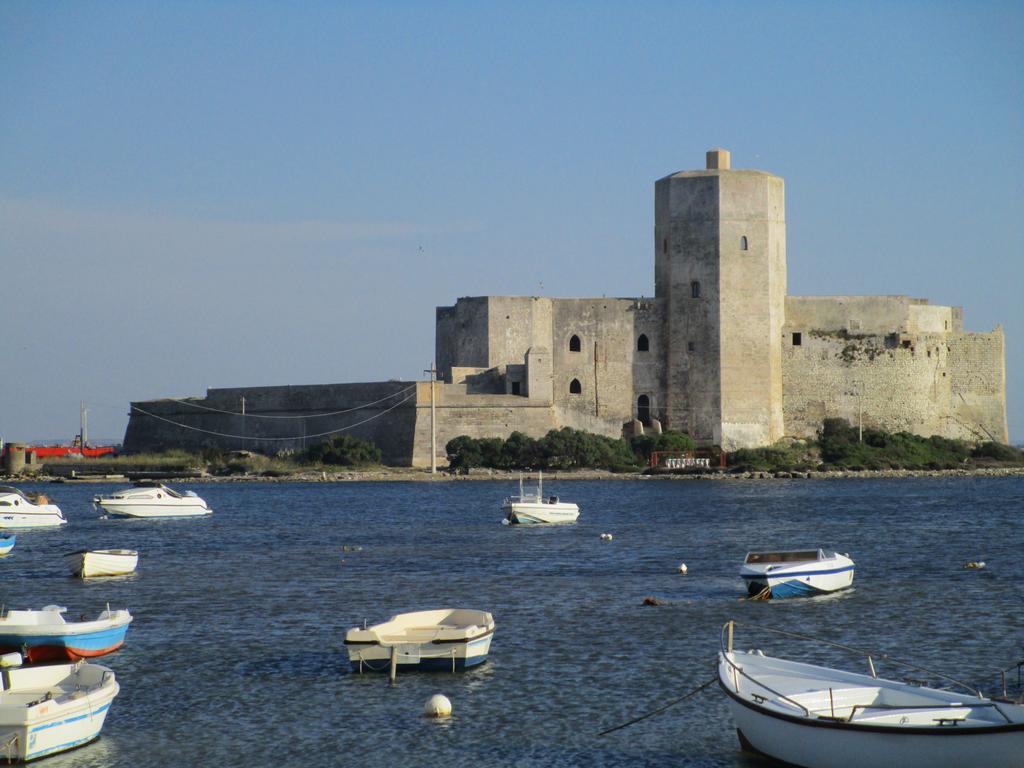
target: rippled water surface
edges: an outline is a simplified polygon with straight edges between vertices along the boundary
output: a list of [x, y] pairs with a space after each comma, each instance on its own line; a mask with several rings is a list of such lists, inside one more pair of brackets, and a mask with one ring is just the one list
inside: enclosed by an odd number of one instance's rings
[[[540, 530], [501, 526], [499, 504], [514, 482], [182, 485], [198, 492], [215, 509], [211, 519], [145, 520], [102, 519], [90, 506], [91, 495], [116, 487], [91, 485], [22, 486], [52, 494], [71, 522], [60, 531], [20, 531], [14, 553], [0, 560], [0, 598], [9, 607], [68, 606], [70, 616], [97, 613], [107, 602], [136, 616], [123, 649], [103, 661], [116, 671], [121, 687], [99, 742], [42, 763], [53, 768], [176, 765], [414, 766], [425, 765], [548, 766], [756, 766], [740, 753], [724, 696], [714, 687], [656, 717], [601, 738], [596, 733], [662, 705], [711, 678], [721, 625], [729, 618], [779, 627], [890, 653], [995, 690], [995, 670], [1024, 658], [1021, 627], [1024, 602], [1024, 479], [923, 479], [731, 482], [551, 482], [549, 490], [582, 506], [579, 524]], [[488, 663], [463, 674], [401, 674], [393, 687], [382, 676], [350, 673], [342, 644], [345, 629], [399, 612], [446, 606], [492, 611], [498, 625]], [[746, 603], [737, 570], [748, 548], [810, 546], [848, 551], [858, 565], [853, 589], [836, 597]], [[139, 572], [125, 579], [81, 581], [66, 576], [60, 554], [79, 548], [132, 548], [140, 550]], [[761, 636], [748, 641], [769, 651], [856, 668], [850, 659]], [[455, 717], [439, 723], [421, 717], [423, 703], [436, 691], [452, 699]], [[963, 570], [971, 560], [987, 561], [983, 571]], [[645, 595], [665, 601], [655, 608], [641, 605]]]

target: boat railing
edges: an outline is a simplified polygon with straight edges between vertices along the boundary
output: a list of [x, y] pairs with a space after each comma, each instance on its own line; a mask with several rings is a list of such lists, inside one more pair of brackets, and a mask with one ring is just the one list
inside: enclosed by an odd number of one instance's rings
[[[864, 711], [870, 710], [911, 711], [917, 710], [926, 711], [943, 711], [943, 708], [933, 703], [929, 704], [910, 705], [890, 704], [854, 704], [849, 715], [845, 722], [852, 722], [858, 709]], [[992, 708], [1008, 723], [1013, 724], [1012, 720], [997, 706], [996, 702], [988, 701], [984, 702], [973, 702], [967, 705], [960, 702], [947, 702], [948, 708], [967, 708], [971, 709]], [[940, 718], [933, 719], [941, 724], [955, 725], [957, 722], [961, 722], [964, 718]]]
[[984, 698], [984, 694], [978, 688], [949, 676], [921, 666], [895, 659], [885, 653], [875, 652], [815, 637], [780, 629], [730, 620], [723, 626], [720, 643], [722, 650], [731, 653], [733, 649], [734, 628], [740, 626], [753, 630], [770, 633], [826, 645], [866, 657], [871, 678], [878, 678], [874, 662], [876, 658], [897, 666], [923, 673], [943, 680], [964, 689], [973, 696]]
[[17, 746], [19, 741], [19, 737], [17, 733], [12, 733], [6, 741], [0, 744], [0, 747], [6, 754], [7, 763], [11, 765], [16, 755]]

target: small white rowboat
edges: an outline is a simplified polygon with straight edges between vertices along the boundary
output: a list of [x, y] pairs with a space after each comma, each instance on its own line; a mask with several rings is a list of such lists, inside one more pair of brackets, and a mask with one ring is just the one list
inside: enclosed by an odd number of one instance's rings
[[[876, 677], [872, 656], [865, 652], [871, 674], [860, 674], [767, 656], [759, 651], [738, 651], [733, 648], [734, 621], [725, 624], [719, 660], [719, 684], [727, 696], [742, 748], [803, 768], [862, 768], [866, 766], [899, 766], [903, 768], [958, 768], [975, 765], [990, 768], [1020, 768], [1024, 763], [1024, 707], [1008, 701], [988, 699], [966, 685], [940, 675], [943, 679], [972, 692], [962, 693]], [[911, 665], [902, 665], [931, 676], [936, 674]], [[803, 637], [790, 633], [758, 628], [791, 637]], [[821, 640], [822, 644], [854, 650]]]
[[73, 575], [83, 578], [117, 576], [133, 573], [136, 569], [138, 560], [138, 552], [133, 550], [119, 549], [107, 550], [82, 550], [66, 554], [64, 557]]
[[0, 672], [0, 757], [9, 761], [27, 761], [75, 748], [96, 739], [99, 735], [112, 702], [120, 689], [112, 670], [102, 665], [80, 662], [17, 668], [3, 668]]

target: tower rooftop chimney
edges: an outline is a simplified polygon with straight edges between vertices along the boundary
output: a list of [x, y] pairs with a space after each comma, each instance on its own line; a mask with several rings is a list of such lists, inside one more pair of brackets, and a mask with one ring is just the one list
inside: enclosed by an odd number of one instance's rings
[[718, 148], [707, 151], [706, 156], [706, 166], [707, 170], [729, 170], [731, 166], [730, 152], [725, 149]]

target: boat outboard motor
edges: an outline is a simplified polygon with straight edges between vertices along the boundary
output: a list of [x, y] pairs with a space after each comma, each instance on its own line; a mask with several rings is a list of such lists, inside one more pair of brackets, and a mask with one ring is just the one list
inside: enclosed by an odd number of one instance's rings
[[552, 504], [557, 504], [558, 502], [558, 497], [556, 496], [553, 496], [549, 497], [549, 503]]

